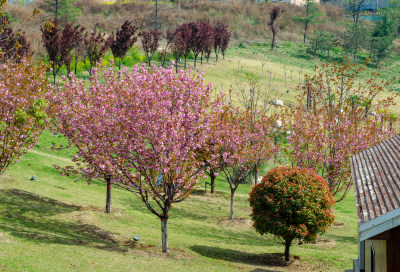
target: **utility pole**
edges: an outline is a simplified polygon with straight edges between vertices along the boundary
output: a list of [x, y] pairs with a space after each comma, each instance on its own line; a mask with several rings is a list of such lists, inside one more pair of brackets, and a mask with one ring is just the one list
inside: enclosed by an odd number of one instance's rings
[[55, 17], [57, 21], [58, 19], [58, 0], [56, 0], [55, 3]]
[[158, 0], [155, 0], [155, 9], [156, 7], [155, 12], [155, 29], [158, 30]]

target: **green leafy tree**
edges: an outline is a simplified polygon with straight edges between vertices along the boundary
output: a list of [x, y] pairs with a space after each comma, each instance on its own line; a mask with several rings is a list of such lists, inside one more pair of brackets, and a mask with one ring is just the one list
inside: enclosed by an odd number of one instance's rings
[[304, 41], [303, 39], [304, 45], [306, 42], [306, 37], [308, 29], [311, 24], [316, 24], [321, 22], [320, 17], [324, 14], [320, 10], [317, 4], [312, 0], [306, 0], [304, 5], [305, 11], [305, 12], [304, 16], [296, 16], [294, 17], [294, 21], [299, 22], [304, 24]]
[[321, 43], [321, 50], [327, 53], [327, 54], [328, 59], [330, 55], [330, 51], [338, 44], [336, 36], [332, 33], [321, 31], [322, 40]]
[[372, 32], [372, 35], [370, 39], [369, 47], [373, 63], [378, 67], [382, 61], [390, 57], [394, 47], [393, 42], [395, 38], [394, 35], [396, 31], [396, 22], [390, 18], [389, 14], [385, 14], [382, 21], [378, 22]]
[[343, 3], [345, 7], [349, 13], [352, 17], [353, 18], [353, 22], [357, 24], [359, 21], [359, 17], [362, 9], [367, 3], [367, 1], [365, 0], [343, 0]]
[[334, 219], [331, 208], [334, 203], [333, 197], [325, 180], [313, 171], [308, 169], [303, 169], [291, 167], [277, 167], [266, 174], [261, 183], [254, 186], [250, 194], [249, 200], [252, 211], [251, 217], [254, 222], [253, 226], [261, 235], [271, 233], [281, 240], [285, 247], [285, 261], [290, 261], [290, 247], [294, 239], [298, 239], [302, 242], [310, 242], [315, 240], [318, 233], [322, 233], [326, 231], [329, 225], [333, 223]]
[[336, 43], [335, 35], [331, 33], [323, 31], [314, 31], [311, 36], [307, 47], [307, 52], [315, 57], [316, 57], [318, 51], [322, 51], [327, 52], [327, 56], [329, 57], [329, 53], [331, 49], [332, 50]]
[[345, 51], [353, 55], [353, 61], [356, 62], [357, 53], [362, 49], [366, 47], [367, 45], [367, 40], [368, 40], [366, 36], [368, 32], [366, 28], [361, 24], [352, 24], [345, 27], [347, 28], [345, 32], [341, 34], [340, 39], [341, 37], [341, 45]]
[[80, 16], [82, 11], [73, 4], [78, 1], [76, 0], [47, 0], [42, 8], [48, 13], [50, 17], [57, 19], [59, 21], [64, 24], [70, 22], [76, 21]]

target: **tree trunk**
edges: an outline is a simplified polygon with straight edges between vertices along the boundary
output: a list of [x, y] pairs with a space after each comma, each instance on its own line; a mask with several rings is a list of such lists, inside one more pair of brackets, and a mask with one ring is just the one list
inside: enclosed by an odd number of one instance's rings
[[106, 178], [105, 179], [107, 183], [107, 188], [106, 205], [106, 213], [111, 213], [111, 193], [112, 187], [111, 178], [108, 177]]
[[158, 30], [158, 0], [156, 0], [155, 3], [155, 29]]
[[235, 198], [234, 193], [234, 192], [235, 191], [231, 190], [231, 203], [230, 216], [230, 220], [233, 220], [234, 218], [234, 196]]
[[275, 44], [275, 38], [276, 34], [275, 32], [274, 25], [272, 25], [271, 28], [272, 36], [271, 51], [273, 51]]
[[258, 183], [258, 170], [256, 166], [254, 174], [255, 178], [254, 181], [254, 185], [257, 185]]
[[176, 60], [175, 63], [176, 73], [178, 73], [178, 60]]
[[211, 188], [211, 192], [212, 194], [215, 193], [215, 181], [216, 177], [213, 175], [211, 175], [211, 180], [210, 184]]
[[203, 51], [201, 54], [201, 60], [200, 58], [201, 62], [201, 66], [203, 62]]
[[55, 19], [58, 20], [58, 0], [56, 0], [55, 3]]
[[161, 219], [161, 223], [162, 241], [162, 252], [165, 253], [169, 252], [168, 243], [168, 218], [164, 218], [166, 219]]
[[290, 261], [290, 248], [292, 240], [288, 241], [285, 241], [285, 254], [284, 252], [285, 257], [285, 261], [288, 262]]
[[[163, 68], [165, 65], [166, 60], [166, 56], [167, 52], [165, 48], [163, 59], [162, 66]], [[167, 46], [166, 47], [167, 49]]]
[[77, 68], [78, 62], [76, 59], [75, 62], [74, 73], [76, 76], [77, 72]]

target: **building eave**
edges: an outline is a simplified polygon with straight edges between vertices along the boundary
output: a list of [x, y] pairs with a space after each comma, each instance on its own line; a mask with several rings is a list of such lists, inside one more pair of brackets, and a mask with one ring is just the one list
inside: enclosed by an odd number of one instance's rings
[[359, 241], [363, 241], [398, 226], [400, 226], [400, 208], [393, 210], [364, 223], [360, 224], [358, 229], [359, 235]]

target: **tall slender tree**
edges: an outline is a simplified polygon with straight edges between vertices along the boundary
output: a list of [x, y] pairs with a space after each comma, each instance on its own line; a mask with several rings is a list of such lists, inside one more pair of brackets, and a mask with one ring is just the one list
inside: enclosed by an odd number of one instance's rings
[[219, 21], [217, 21], [214, 27], [214, 50], [216, 57], [216, 61], [218, 61], [218, 55], [220, 51], [224, 57], [224, 55], [229, 43], [230, 37], [230, 33], [227, 28], [227, 27], [223, 22]]
[[159, 46], [159, 42], [161, 38], [161, 32], [157, 30], [152, 30], [148, 31], [144, 30], [139, 34], [142, 38], [141, 40], [143, 49], [145, 53], [147, 61], [149, 66], [151, 66], [151, 61], [153, 57]]
[[90, 33], [86, 32], [83, 43], [85, 52], [84, 58], [84, 62], [86, 70], [92, 75], [92, 70], [99, 61], [103, 58], [105, 54], [109, 49], [111, 45], [113, 40], [113, 36], [111, 35], [106, 38], [104, 33], [99, 32], [95, 29]]
[[276, 36], [279, 30], [278, 26], [277, 26], [276, 22], [280, 16], [281, 10], [279, 6], [274, 6], [270, 13], [270, 19], [268, 23], [269, 26], [271, 30], [272, 35], [271, 50], [272, 51], [273, 51], [276, 41]]
[[303, 39], [304, 45], [306, 42], [306, 38], [308, 29], [311, 24], [316, 24], [320, 22], [320, 18], [323, 14], [320, 10], [318, 6], [314, 1], [315, 0], [305, 0], [304, 7], [304, 16], [295, 16], [294, 19], [297, 22], [303, 23], [304, 25], [304, 34]]
[[83, 37], [84, 28], [79, 26], [80, 25], [74, 27], [69, 22], [65, 26], [62, 30], [57, 20], [51, 21], [47, 20], [41, 28], [42, 35], [42, 39], [45, 47], [48, 54], [48, 59], [52, 67], [53, 81], [54, 85], [56, 82], [56, 77], [58, 73], [63, 65], [67, 65], [68, 71], [72, 60], [72, 56], [71, 53], [77, 44], [82, 41]]
[[73, 4], [79, 0], [47, 0], [41, 8], [43, 8], [44, 9], [46, 13], [48, 13], [50, 18], [53, 19], [57, 20], [63, 25], [69, 22], [73, 22], [77, 20], [81, 15], [81, 10]]
[[[367, 1], [365, 0], [343, 0], [343, 3], [346, 8], [351, 15], [355, 24], [359, 24], [359, 20], [360, 14], [363, 8], [367, 3]], [[378, 6], [377, 9], [378, 11]]]
[[120, 30], [117, 30], [115, 38], [114, 38], [114, 34], [111, 35], [113, 39], [110, 45], [114, 57], [118, 62], [118, 66], [120, 70], [121, 68], [122, 60], [126, 55], [129, 50], [133, 46], [137, 39], [137, 35], [135, 34], [137, 30], [137, 26], [133, 25], [133, 21], [124, 21], [126, 22], [122, 25]]

